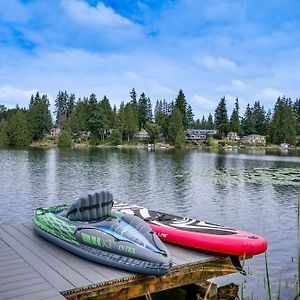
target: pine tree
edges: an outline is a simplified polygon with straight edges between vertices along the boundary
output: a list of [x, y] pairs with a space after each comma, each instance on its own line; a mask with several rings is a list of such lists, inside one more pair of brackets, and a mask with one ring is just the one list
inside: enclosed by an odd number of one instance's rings
[[168, 103], [164, 100], [159, 100], [161, 101], [157, 101], [155, 109], [155, 123], [159, 125], [162, 132], [163, 137], [167, 138], [168, 134], [169, 119], [168, 110]]
[[232, 113], [230, 120], [229, 128], [231, 132], [235, 132], [239, 135], [241, 131], [240, 121], [239, 112], [239, 102], [237, 97], [236, 99], [235, 106]]
[[89, 98], [88, 103], [88, 118], [87, 122], [88, 128], [91, 133], [95, 139], [99, 139], [100, 134], [104, 129], [104, 124], [103, 115], [102, 111], [101, 104], [97, 102], [97, 100], [96, 95], [92, 93]]
[[253, 133], [261, 135], [265, 135], [266, 133], [267, 124], [266, 123], [266, 113], [263, 106], [262, 107], [259, 101], [256, 101], [254, 104], [252, 111], [253, 111], [252, 116], [254, 124], [254, 131]]
[[207, 129], [210, 129], [211, 130], [215, 128], [213, 118], [211, 114], [212, 113], [210, 113], [207, 120]]
[[295, 116], [296, 126], [296, 131], [297, 135], [300, 135], [300, 99], [296, 99], [293, 105], [293, 111]]
[[56, 123], [59, 127], [64, 125], [67, 119], [68, 105], [68, 95], [66, 91], [59, 91], [57, 96], [55, 100], [55, 109], [54, 113], [56, 114]]
[[287, 99], [284, 97], [279, 97], [275, 105], [274, 109], [274, 113], [270, 124], [269, 137], [271, 142], [277, 144], [285, 142], [291, 144], [295, 144], [296, 138], [296, 130], [295, 121], [292, 104], [291, 99]]
[[250, 135], [255, 133], [255, 123], [253, 117], [253, 112], [251, 108], [249, 103], [248, 102], [244, 115], [243, 119], [242, 117], [241, 127], [243, 135]]
[[49, 132], [52, 126], [52, 121], [51, 114], [49, 108], [50, 105], [49, 102], [47, 95], [42, 95], [42, 97], [41, 98], [38, 92], [34, 98], [32, 95], [29, 108], [27, 116], [28, 118], [28, 124], [31, 137], [34, 140], [38, 140], [42, 138], [48, 132]]
[[124, 130], [125, 135], [126, 133], [127, 139], [128, 141], [132, 139], [134, 134], [134, 133], [138, 131], [138, 124], [136, 118], [134, 107], [135, 106], [131, 103], [127, 103], [125, 106], [124, 113], [124, 124], [123, 122]]
[[169, 135], [173, 141], [175, 141], [177, 136], [177, 134], [181, 134], [184, 130], [181, 114], [179, 108], [175, 108], [173, 114], [171, 115], [168, 132], [169, 132]]
[[149, 143], [155, 143], [159, 138], [160, 130], [160, 126], [157, 124], [149, 122], [147, 122], [145, 128], [147, 132], [149, 135]]
[[215, 111], [215, 125], [219, 135], [222, 139], [227, 135], [229, 129], [228, 118], [227, 114], [226, 101], [225, 97], [222, 97]]
[[188, 128], [192, 128], [194, 124], [194, 118], [193, 120], [194, 114], [195, 113], [193, 113], [191, 105], [188, 105], [186, 112], [186, 120], [187, 122], [186, 127]]
[[103, 117], [103, 127], [106, 132], [108, 129], [112, 129], [114, 125], [114, 113], [111, 107], [109, 99], [105, 95], [101, 101], [100, 100], [100, 105]]
[[[187, 112], [187, 102], [184, 94], [182, 90], [180, 89], [177, 97], [175, 100], [175, 108], [178, 108], [180, 112], [182, 117], [182, 121], [184, 128], [185, 129], [186, 129], [188, 125]], [[191, 111], [190, 114], [192, 113]]]
[[147, 99], [144, 93], [142, 93], [139, 98], [137, 107], [138, 109], [138, 122], [139, 130], [144, 129], [147, 121]]
[[28, 146], [31, 140], [28, 128], [28, 125], [26, 116], [26, 112], [23, 110], [18, 109], [14, 109], [10, 115], [10, 116], [7, 121], [6, 130], [6, 143], [11, 146]]

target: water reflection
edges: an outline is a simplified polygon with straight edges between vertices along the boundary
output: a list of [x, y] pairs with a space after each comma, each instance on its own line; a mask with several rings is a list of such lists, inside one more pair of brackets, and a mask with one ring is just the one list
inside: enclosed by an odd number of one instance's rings
[[[300, 189], [300, 156], [284, 156], [237, 153], [223, 154], [202, 152], [198, 150], [182, 151], [149, 151], [145, 149], [45, 149], [27, 149], [0, 149], [0, 223], [9, 223], [30, 221], [34, 208], [62, 203], [70, 203], [80, 194], [90, 190], [106, 188], [112, 192], [116, 200], [136, 203], [150, 208], [193, 217], [250, 231], [264, 235], [269, 243], [268, 258], [271, 277], [272, 281], [288, 282], [288, 286], [292, 285], [297, 271], [297, 263], [291, 259], [297, 256], [297, 234], [296, 197]], [[265, 276], [263, 256], [258, 256], [246, 263], [253, 275], [247, 277], [247, 289], [264, 296], [263, 280]], [[244, 279], [236, 276], [233, 281], [240, 282]]]

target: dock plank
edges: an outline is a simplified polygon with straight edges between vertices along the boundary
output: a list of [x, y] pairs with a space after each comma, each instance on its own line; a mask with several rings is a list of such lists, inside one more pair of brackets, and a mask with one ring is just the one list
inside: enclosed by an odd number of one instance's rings
[[1, 285], [12, 282], [16, 282], [32, 278], [40, 277], [41, 276], [37, 273], [33, 271], [34, 272], [31, 272], [23, 273], [11, 276], [6, 276], [2, 278], [1, 279]]
[[[5, 226], [0, 226], [0, 232], [1, 238], [13, 249], [27, 262], [38, 272], [42, 273], [42, 276], [46, 276], [50, 284], [59, 291], [62, 291], [74, 288], [75, 286], [73, 285], [66, 279], [58, 273], [51, 267], [35, 255], [14, 237], [4, 230]], [[8, 228], [10, 227], [5, 227]]]
[[28, 278], [26, 278], [22, 280], [5, 283], [1, 282], [0, 285], [0, 290], [4, 290], [8, 291], [13, 289], [17, 289], [34, 285], [44, 283], [46, 282], [46, 280], [40, 276], [36, 276], [38, 277]]
[[[173, 267], [169, 273], [163, 276], [156, 276], [138, 275], [92, 262], [75, 255], [45, 240], [34, 232], [32, 223], [24, 223], [26, 224], [0, 225], [0, 263], [0, 299], [42, 300], [59, 300], [67, 298], [80, 300], [89, 297], [97, 297], [97, 299], [122, 299], [140, 296], [148, 292], [152, 293], [166, 289], [197, 282], [202, 277], [207, 278], [236, 272], [234, 268], [230, 269], [231, 262], [228, 257], [210, 254], [196, 250], [182, 247], [171, 244], [165, 244], [172, 256]], [[216, 269], [214, 264], [219, 264]]]
[[100, 281], [113, 280], [113, 279], [131, 275], [131, 273], [127, 272], [121, 270], [108, 267], [92, 262], [77, 256], [57, 246], [52, 244], [46, 240], [34, 233], [32, 224], [22, 224], [20, 225], [16, 225], [15, 227], [24, 234], [42, 247], [51, 250], [51, 253], [78, 272], [80, 272], [84, 277], [89, 279], [94, 284]]
[[44, 282], [42, 283], [33, 285], [22, 287], [15, 289], [6, 290], [2, 292], [0, 292], [0, 300], [5, 300], [11, 298], [15, 298], [15, 299], [28, 294], [32, 294], [32, 293], [41, 291], [45, 290], [50, 289], [52, 288], [50, 284], [48, 282]]
[[71, 268], [62, 261], [56, 258], [49, 250], [44, 249], [36, 243], [29, 239], [28, 237], [21, 233], [12, 226], [4, 226], [3, 229], [14, 236], [37, 257], [47, 264], [51, 260], [51, 268], [55, 270], [59, 274], [66, 279], [75, 287], [79, 287], [83, 285], [89, 285], [93, 283], [88, 280], [80, 274]]

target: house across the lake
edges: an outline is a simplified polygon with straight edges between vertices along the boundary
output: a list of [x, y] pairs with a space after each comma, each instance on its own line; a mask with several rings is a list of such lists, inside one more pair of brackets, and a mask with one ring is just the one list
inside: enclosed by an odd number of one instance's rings
[[148, 133], [146, 130], [142, 129], [142, 130], [137, 132], [134, 134], [134, 138], [138, 140], [144, 140], [149, 138], [149, 134]]
[[240, 139], [240, 138], [236, 132], [229, 132], [227, 136], [227, 140], [232, 141], [239, 141]]
[[243, 143], [253, 144], [257, 143], [262, 144], [266, 144], [266, 137], [261, 135], [255, 134], [252, 135], [244, 136], [240, 138], [240, 141]]
[[217, 130], [213, 130], [209, 129], [205, 130], [206, 129], [187, 129], [185, 133], [186, 140], [189, 141], [202, 142], [206, 141], [208, 136], [211, 136], [217, 134]]
[[54, 127], [56, 128], [52, 128], [50, 132], [50, 134], [52, 137], [56, 137], [60, 136], [61, 132], [61, 129], [59, 128]]

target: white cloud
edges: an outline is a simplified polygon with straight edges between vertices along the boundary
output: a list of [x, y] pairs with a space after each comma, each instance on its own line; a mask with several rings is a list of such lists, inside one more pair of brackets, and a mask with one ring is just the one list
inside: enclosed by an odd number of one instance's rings
[[10, 85], [2, 85], [4, 86], [0, 86], [0, 101], [6, 105], [12, 107], [18, 104], [19, 105], [23, 107], [28, 105], [31, 95], [36, 93], [38, 91], [35, 89], [27, 90], [23, 90]]
[[237, 91], [245, 91], [248, 87], [248, 85], [244, 82], [241, 80], [232, 80], [232, 88]]
[[114, 12], [111, 8], [106, 6], [101, 2], [98, 3], [96, 7], [92, 7], [85, 2], [80, 0], [63, 0], [62, 4], [66, 11], [73, 20], [79, 23], [87, 25], [104, 26], [112, 27], [117, 26], [126, 26], [134, 24], [129, 20]]
[[217, 87], [216, 86], [216, 91], [224, 93], [242, 93], [246, 92], [249, 88], [250, 86], [243, 81], [235, 79], [231, 81], [230, 84], [226, 85], [221, 85]]
[[191, 99], [194, 105], [200, 108], [201, 110], [206, 111], [213, 111], [216, 107], [216, 106], [215, 102], [210, 100], [203, 96], [199, 95], [196, 94], [191, 97]]
[[268, 101], [276, 101], [278, 97], [280, 97], [284, 95], [284, 93], [274, 88], [264, 88], [266, 89], [262, 89], [257, 95], [256, 98], [258, 99], [262, 99]]
[[234, 61], [220, 57], [207, 56], [204, 56], [200, 57], [195, 57], [193, 58], [194, 60], [195, 61], [207, 69], [211, 70], [215, 70], [220, 69], [232, 71], [236, 69], [237, 67], [236, 63]]

